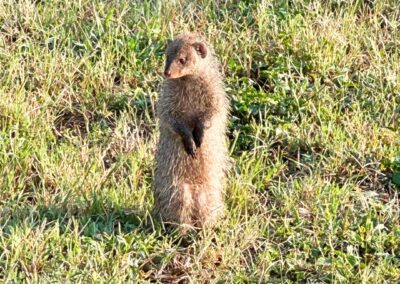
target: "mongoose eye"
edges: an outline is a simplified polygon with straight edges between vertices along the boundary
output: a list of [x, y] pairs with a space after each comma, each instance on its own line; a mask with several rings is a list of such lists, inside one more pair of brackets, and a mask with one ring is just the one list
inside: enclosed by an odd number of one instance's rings
[[179, 61], [183, 66], [186, 62], [186, 59], [184, 58], [180, 58]]

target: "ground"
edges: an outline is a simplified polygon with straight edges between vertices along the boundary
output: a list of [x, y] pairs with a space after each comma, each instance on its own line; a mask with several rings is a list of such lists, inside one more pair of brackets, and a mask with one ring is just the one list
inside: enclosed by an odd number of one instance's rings
[[[400, 176], [400, 7], [398, 0], [354, 1], [331, 0], [319, 1], [262, 0], [256, 1], [118, 1], [2, 0], [0, 7], [0, 282], [86, 282], [134, 283], [147, 281], [194, 283], [297, 283], [307, 282], [330, 283], [395, 283], [400, 281], [400, 213], [399, 204]], [[228, 133], [230, 154], [233, 164], [226, 189], [226, 210], [218, 228], [190, 236], [183, 244], [178, 234], [167, 234], [159, 223], [145, 224], [153, 205], [152, 189], [157, 129], [154, 107], [159, 94], [166, 42], [182, 31], [200, 31], [213, 44], [221, 62], [232, 109]]]

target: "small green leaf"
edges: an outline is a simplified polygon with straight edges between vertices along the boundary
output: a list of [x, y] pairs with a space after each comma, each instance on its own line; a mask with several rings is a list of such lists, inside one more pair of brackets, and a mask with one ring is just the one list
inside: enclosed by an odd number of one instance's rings
[[393, 183], [400, 186], [400, 172], [395, 172], [394, 174], [393, 172], [392, 181]]

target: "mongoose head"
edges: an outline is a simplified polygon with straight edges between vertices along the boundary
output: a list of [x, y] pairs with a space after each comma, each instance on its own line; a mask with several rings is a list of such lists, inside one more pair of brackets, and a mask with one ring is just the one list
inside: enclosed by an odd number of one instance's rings
[[201, 72], [207, 57], [208, 49], [206, 45], [202, 39], [198, 36], [194, 34], [186, 34], [179, 36], [169, 43], [166, 52], [166, 62], [164, 74], [166, 78], [170, 79], [174, 79], [182, 77], [189, 75], [193, 75], [197, 73]]

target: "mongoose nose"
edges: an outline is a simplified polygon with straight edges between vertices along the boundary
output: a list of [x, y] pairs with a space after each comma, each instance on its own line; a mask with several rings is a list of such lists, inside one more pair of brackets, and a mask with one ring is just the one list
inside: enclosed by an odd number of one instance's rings
[[164, 71], [165, 78], [166, 77], [170, 77], [171, 76], [171, 72], [166, 70], [167, 71]]

